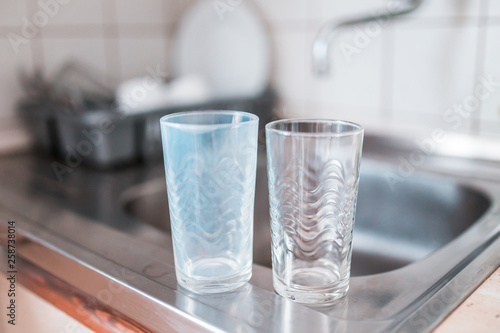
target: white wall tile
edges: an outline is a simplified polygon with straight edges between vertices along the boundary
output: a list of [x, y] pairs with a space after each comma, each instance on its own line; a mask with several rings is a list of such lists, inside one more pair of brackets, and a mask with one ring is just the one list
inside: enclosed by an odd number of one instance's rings
[[91, 24], [87, 25], [48, 25], [42, 28], [42, 34], [44, 39], [63, 38], [77, 38], [75, 39], [84, 38], [103, 38], [103, 26], [96, 24]]
[[316, 0], [312, 1], [309, 1], [311, 14], [316, 18], [324, 20], [340, 18], [364, 16], [369, 16], [373, 15], [380, 10], [384, 10], [387, 9], [387, 0], [356, 0], [352, 1], [332, 0]]
[[280, 33], [272, 36], [272, 41], [274, 45], [274, 64], [272, 81], [278, 92], [279, 96], [285, 99], [304, 100], [307, 98], [306, 76], [308, 70], [310, 70], [310, 62], [307, 51], [308, 47], [305, 33]]
[[480, 14], [480, 10], [481, 0], [424, 0], [418, 9], [410, 14], [411, 17], [463, 17], [467, 16], [476, 17]]
[[273, 1], [265, 0], [252, 0], [257, 8], [263, 14], [265, 19], [272, 21], [293, 20], [303, 20], [309, 18], [309, 4], [310, 0], [271, 0]]
[[142, 38], [140, 39], [119, 39], [120, 66], [122, 73], [121, 79], [124, 80], [136, 77], [142, 77], [148, 75], [146, 68], [149, 66], [155, 69], [158, 64], [162, 70], [167, 70], [167, 41], [163, 38], [158, 38], [152, 39]]
[[181, 21], [184, 16], [186, 12], [193, 4], [197, 0], [163, 0], [163, 6], [166, 13], [165, 19], [170, 23], [177, 23]]
[[14, 52], [8, 40], [2, 36], [0, 39], [0, 57], [1, 61], [0, 72], [0, 119], [6, 117], [10, 117], [15, 114], [15, 107], [18, 100], [23, 94], [22, 88], [19, 79], [19, 72], [23, 71], [30, 74], [33, 69], [32, 62], [31, 46], [28, 44], [18, 53]]
[[379, 118], [376, 112], [367, 112], [366, 108], [355, 107], [351, 106], [331, 103], [320, 102], [318, 103], [310, 100], [294, 99], [282, 99], [278, 107], [273, 111], [283, 118], [303, 118], [328, 119], [338, 119], [352, 121], [360, 124], [366, 128], [372, 128], [376, 125], [379, 125]]
[[488, 29], [487, 33], [485, 57], [484, 69], [482, 71], [482, 75], [487, 78], [491, 76], [493, 81], [497, 84], [490, 96], [483, 101], [480, 114], [481, 124], [480, 128], [481, 132], [491, 132], [492, 127], [486, 124], [490, 122], [496, 125], [492, 129], [498, 129], [498, 123], [500, 123], [500, 60], [500, 26], [492, 26], [487, 28]]
[[0, 3], [0, 26], [20, 26], [22, 23], [22, 17], [28, 18], [26, 4], [26, 0], [2, 0]]
[[494, 137], [498, 139], [500, 138], [500, 123], [499, 121], [487, 120], [480, 120], [480, 134], [486, 136]]
[[[94, 39], [91, 38], [87, 39], [43, 39], [43, 48], [45, 65], [44, 68], [48, 76], [54, 75], [66, 61], [76, 61], [90, 68], [93, 73], [97, 73], [99, 79], [105, 82], [107, 69], [105, 60], [104, 41], [103, 39]], [[102, 76], [98, 74], [102, 72]]]
[[137, 39], [144, 38], [165, 38], [168, 32], [168, 28], [162, 24], [118, 24], [118, 36], [121, 38], [133, 38]]
[[[380, 101], [381, 45], [380, 36], [373, 38], [365, 48], [359, 48], [359, 53], [351, 55], [349, 63], [340, 46], [348, 43], [354, 47], [356, 45], [353, 38], [358, 34], [354, 31], [347, 31], [332, 45], [331, 60], [331, 73], [324, 77], [317, 76], [313, 71], [311, 50], [315, 34], [309, 33], [282, 33], [274, 35], [276, 54], [274, 80], [280, 95], [287, 99], [295, 100], [299, 99], [318, 105], [324, 103], [327, 107], [308, 108], [303, 116], [330, 117], [348, 116], [352, 110], [362, 110], [366, 113], [372, 115], [378, 111]], [[330, 112], [331, 108], [339, 110], [350, 110], [336, 114]], [[338, 108], [339, 104], [345, 108]]]
[[[43, 1], [37, 2], [38, 6], [37, 10], [41, 13], [47, 13], [49, 18], [48, 25], [58, 25], [62, 24], [67, 25], [90, 24], [100, 24], [103, 22], [102, 7], [102, 0], [73, 0], [61, 5], [56, 1]], [[50, 3], [52, 6], [43, 6], [44, 3]], [[52, 5], [55, 3], [59, 4], [56, 6]]]
[[[117, 20], [121, 23], [161, 23], [165, 22], [167, 13], [162, 0], [144, 0], [140, 1], [134, 0], [117, 0], [116, 3]], [[174, 5], [169, 1], [165, 1], [165, 4]]]
[[473, 27], [457, 27], [453, 28], [426, 29], [416, 30], [396, 30], [395, 37], [395, 53], [393, 86], [393, 108], [396, 113], [400, 112], [402, 116], [407, 115], [410, 122], [412, 113], [427, 113], [441, 115], [456, 103], [462, 103], [466, 97], [472, 93], [473, 89], [475, 62], [477, 29]]
[[333, 119], [338, 119], [351, 121], [359, 124], [368, 129], [378, 125], [381, 120], [379, 116], [378, 109], [374, 108], [362, 107], [358, 107], [350, 105], [336, 104], [332, 104], [325, 102], [321, 102], [321, 113], [318, 117], [322, 118]]
[[442, 113], [422, 112], [414, 112], [410, 113], [398, 110], [394, 110], [391, 121], [392, 125], [396, 125], [416, 131], [432, 131], [433, 129], [440, 128], [446, 132], [461, 133], [469, 134], [471, 132], [472, 120], [471, 118], [461, 118], [458, 126], [454, 126], [455, 122], [452, 123], [444, 119]]
[[[338, 115], [349, 119], [349, 112], [360, 116], [365, 115], [372, 118], [378, 114], [380, 105], [382, 52], [382, 36], [384, 32], [381, 28], [378, 33], [371, 36], [366, 35], [365, 25], [342, 32], [331, 46], [330, 57], [330, 73], [323, 77], [316, 75], [310, 68], [307, 72], [309, 79], [307, 86], [309, 87], [308, 95], [310, 100], [323, 103], [328, 107], [323, 110], [328, 113], [324, 116], [332, 117], [330, 105], [341, 106], [343, 108], [332, 108], [339, 110], [347, 110]], [[307, 51], [309, 58], [311, 59], [311, 46], [315, 35], [311, 35]], [[308, 64], [313, 62], [309, 60]]]
[[421, 112], [413, 112], [411, 113], [400, 110], [394, 110], [391, 120], [392, 123], [401, 125], [406, 124], [410, 124], [415, 125], [416, 128], [427, 127], [431, 128], [436, 126], [441, 123], [442, 118], [439, 114], [435, 113]]
[[278, 105], [273, 109], [273, 113], [277, 116], [281, 118], [295, 118], [306, 117], [303, 115], [308, 114], [306, 110], [310, 110], [319, 107], [315, 106], [312, 106], [303, 99], [294, 99], [282, 98], [278, 101]]
[[489, 1], [489, 3], [488, 14], [491, 16], [500, 17], [500, 1], [496, 0], [487, 0], [485, 1]]
[[[365, 15], [375, 15], [381, 12], [388, 12], [392, 8], [388, 6], [389, 1], [385, 0], [356, 0], [352, 1], [332, 0], [315, 0], [309, 2], [309, 16], [316, 18], [323, 19], [349, 17], [355, 17]], [[479, 16], [480, 0], [425, 0], [422, 4], [416, 11], [407, 15], [413, 17], [436, 17]]]
[[[482, 5], [487, 4], [488, 15], [500, 19], [500, 0], [425, 0], [420, 8], [407, 19], [393, 22], [370, 40], [366, 47], [356, 47], [354, 39], [360, 32], [351, 28], [345, 29], [334, 42], [331, 57], [331, 75], [320, 79], [313, 74], [311, 51], [313, 40], [320, 26], [328, 20], [374, 13], [387, 7], [387, 0], [251, 0], [263, 16], [270, 30], [274, 54], [273, 82], [281, 99], [280, 112], [287, 116], [341, 118], [359, 122], [368, 127], [388, 121], [380, 109], [389, 110], [392, 124], [411, 124], [420, 128], [445, 127], [451, 125], [443, 121], [442, 114], [455, 103], [461, 103], [472, 92], [478, 75], [475, 71], [478, 16]], [[196, 0], [112, 0], [110, 8], [116, 7], [116, 15], [106, 15], [107, 22], [103, 22], [103, 0], [72, 0], [66, 5], [61, 5], [49, 20], [49, 26], [39, 35], [42, 39], [21, 46], [21, 55], [14, 55], [4, 37], [7, 30], [20, 25], [24, 14], [32, 20], [33, 13], [28, 14], [29, 10], [42, 9], [37, 1], [27, 5], [26, 0], [0, 0], [0, 58], [2, 62], [0, 69], [0, 97], [3, 106], [0, 110], [0, 118], [12, 115], [15, 101], [22, 93], [16, 78], [18, 68], [32, 69], [33, 51], [41, 44], [43, 66], [50, 75], [66, 60], [75, 58], [106, 76], [107, 71], [121, 80], [144, 75], [146, 66], [168, 66], [169, 42], [165, 24], [178, 22], [180, 15]], [[500, 88], [491, 97], [485, 100], [477, 114], [481, 134], [500, 136]], [[484, 69], [485, 74], [496, 72], [500, 76], [500, 27], [495, 20], [495, 26], [488, 28]], [[385, 57], [391, 54], [383, 40], [389, 28], [394, 34], [394, 60]], [[339, 47], [353, 44], [358, 50], [349, 64]], [[471, 127], [471, 119], [466, 119], [457, 130], [467, 132]], [[108, 24], [109, 29], [103, 34], [102, 22]]]

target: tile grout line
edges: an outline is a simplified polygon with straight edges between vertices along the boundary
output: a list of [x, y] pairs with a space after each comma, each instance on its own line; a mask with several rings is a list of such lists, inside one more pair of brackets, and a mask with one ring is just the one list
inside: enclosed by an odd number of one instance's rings
[[[312, 75], [313, 80], [318, 80], [315, 73], [313, 72], [313, 68], [312, 64], [313, 60], [311, 55], [312, 45], [310, 47], [309, 42], [308, 34], [306, 28], [301, 29], [302, 37], [305, 49], [304, 52], [309, 55], [306, 57], [306, 61], [310, 65], [304, 64], [304, 82], [305, 84], [305, 79], [308, 75]], [[315, 102], [312, 101], [314, 85], [310, 84], [306, 84], [304, 88], [305, 97], [305, 101], [303, 101], [303, 105], [304, 109], [310, 108], [313, 109], [315, 108], [310, 105], [315, 104], [319, 104], [320, 106], [316, 106], [316, 108], [322, 110], [318, 112], [322, 114], [324, 113], [325, 103], [323, 102], [317, 102], [318, 96], [314, 97]], [[309, 2], [307, 6], [307, 15], [311, 13], [313, 5]], [[323, 98], [322, 93], [319, 98], [321, 101]], [[309, 73], [310, 70], [313, 73]], [[329, 75], [333, 75], [330, 72]]]
[[[147, 34], [155, 38], [165, 37], [165, 28], [169, 26], [164, 24], [124, 23], [118, 24], [110, 23], [104, 23], [100, 24], [87, 24], [75, 25], [63, 24], [51, 27], [45, 31], [44, 38], [48, 39], [53, 38], [103, 38], [107, 39], [130, 38], [140, 38]], [[118, 25], [129, 29], [117, 32]]]
[[[474, 75], [473, 86], [473, 91], [479, 79], [479, 75], [484, 74], [484, 70], [486, 53], [486, 44], [487, 34], [489, 29], [488, 24], [489, 20], [487, 16], [485, 17], [480, 15], [477, 21], [477, 35], [475, 61]], [[471, 118], [470, 133], [471, 134], [479, 135], [481, 130], [481, 116], [483, 103], [480, 99], [476, 115]], [[480, 13], [487, 13], [489, 6], [489, 0], [482, 0], [480, 4]]]
[[393, 107], [394, 101], [393, 102], [394, 92], [394, 80], [395, 54], [395, 32], [393, 27], [389, 27], [383, 37], [382, 48], [382, 56], [380, 69], [381, 73], [380, 78], [379, 105], [379, 121], [394, 121]]
[[[44, 52], [43, 27], [40, 27], [37, 33], [30, 41], [30, 48], [32, 59], [33, 68], [36, 70], [40, 70], [46, 75], [45, 71], [46, 67]], [[32, 17], [38, 7], [38, 3], [27, 1], [26, 4], [26, 11], [25, 13], [27, 17]]]
[[101, 2], [102, 18], [102, 36], [104, 45], [105, 59], [105, 66], [107, 69], [107, 78], [108, 82], [111, 86], [115, 85], [117, 80], [120, 81], [122, 77], [122, 73], [120, 53], [119, 54], [120, 37], [117, 17], [116, 4], [115, 0]]
[[162, 31], [163, 47], [165, 51], [165, 67], [167, 70], [169, 77], [172, 70], [170, 67], [170, 54], [169, 52], [171, 48], [170, 37], [171, 31], [172, 29], [171, 24], [172, 6], [171, 2], [163, 1], [161, 6], [163, 14]]
[[[450, 28], [456, 27], [457, 23], [457, 20], [465, 20], [461, 22], [461, 26], [465, 27], [470, 26], [477, 26], [477, 18], [487, 18], [487, 15], [478, 15], [474, 16], [457, 16], [449, 17], [451, 16], [439, 17], [409, 17], [405, 20], [402, 20], [405, 24], [398, 25], [401, 30], [425, 29]], [[326, 21], [321, 19], [279, 19], [277, 20], [271, 20], [270, 24], [279, 30], [283, 30], [283, 31], [299, 29], [314, 27], [317, 28], [319, 24], [320, 26]]]

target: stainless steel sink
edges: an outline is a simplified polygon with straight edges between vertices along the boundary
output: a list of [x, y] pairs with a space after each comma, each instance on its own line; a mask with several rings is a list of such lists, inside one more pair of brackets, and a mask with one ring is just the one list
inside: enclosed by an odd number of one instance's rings
[[[173, 259], [163, 167], [159, 164], [131, 167], [111, 172], [98, 172], [79, 166], [66, 173], [62, 183], [57, 180], [50, 160], [31, 154], [0, 158], [0, 235], [7, 220], [17, 220], [19, 274], [24, 284], [60, 285], [63, 281], [83, 294], [82, 299], [96, 299], [95, 311], [107, 308], [140, 326], [155, 332], [171, 331], [304, 332], [385, 332], [389, 331], [418, 332], [430, 330], [473, 291], [500, 264], [500, 158], [496, 146], [481, 159], [464, 158], [460, 143], [449, 149], [444, 145], [435, 150], [436, 154], [425, 154], [423, 159], [409, 170], [401, 166], [418, 148], [412, 140], [369, 135], [365, 138], [354, 241], [352, 271], [349, 294], [345, 300], [326, 308], [309, 308], [282, 298], [273, 292], [270, 264], [270, 240], [265, 159], [259, 159], [255, 212], [253, 277], [249, 284], [232, 293], [204, 296], [191, 294], [177, 286]], [[461, 153], [454, 156], [441, 151]], [[456, 142], [450, 139], [447, 146]]]
[[[390, 166], [382, 165], [366, 160], [362, 166], [353, 245], [352, 276], [359, 276], [382, 273], [403, 267], [424, 258], [449, 243], [477, 221], [491, 205], [490, 199], [482, 191], [447, 180], [436, 177], [415, 175], [391, 188], [383, 174], [390, 170]], [[164, 178], [159, 178], [129, 190], [124, 201], [125, 210], [134, 217], [170, 235], [170, 223]], [[257, 173], [254, 216], [254, 263], [271, 268], [271, 242], [268, 195], [265, 156], [261, 155]], [[172, 252], [172, 244], [168, 243], [168, 249]]]

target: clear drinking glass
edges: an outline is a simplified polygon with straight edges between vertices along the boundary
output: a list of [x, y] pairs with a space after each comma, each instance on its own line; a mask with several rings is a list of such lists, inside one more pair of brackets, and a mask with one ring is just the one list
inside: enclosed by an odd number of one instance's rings
[[177, 281], [180, 286], [197, 293], [213, 293], [234, 290], [250, 280], [252, 269], [253, 218], [256, 169], [258, 126], [258, 117], [249, 113], [233, 111], [200, 111], [178, 113], [165, 116], [160, 119], [166, 178], [173, 242]]
[[351, 122], [332, 120], [299, 120], [277, 120], [266, 125], [267, 156], [272, 242], [273, 285], [277, 293], [295, 301], [312, 304], [328, 304], [346, 295], [348, 290], [350, 273], [352, 232], [354, 223], [359, 177], [359, 170], [363, 138], [363, 130], [361, 126]]

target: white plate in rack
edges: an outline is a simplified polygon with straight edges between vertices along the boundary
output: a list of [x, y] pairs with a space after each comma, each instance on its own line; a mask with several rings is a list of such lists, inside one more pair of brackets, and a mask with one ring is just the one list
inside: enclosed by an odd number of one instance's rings
[[252, 97], [261, 93], [267, 86], [270, 74], [271, 60], [269, 41], [261, 19], [253, 8], [244, 1], [211, 1], [203, 0], [193, 5], [182, 20], [177, 32], [174, 43], [172, 59], [172, 71], [175, 76], [194, 75], [201, 75], [208, 83], [215, 98], [237, 98]]

